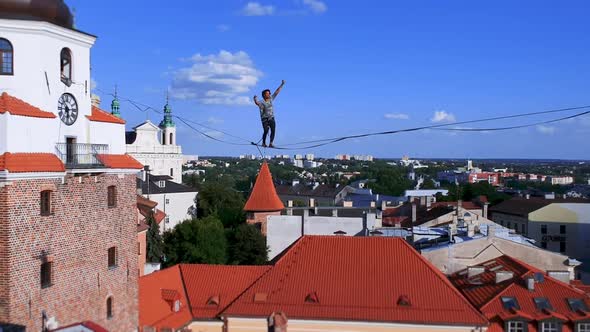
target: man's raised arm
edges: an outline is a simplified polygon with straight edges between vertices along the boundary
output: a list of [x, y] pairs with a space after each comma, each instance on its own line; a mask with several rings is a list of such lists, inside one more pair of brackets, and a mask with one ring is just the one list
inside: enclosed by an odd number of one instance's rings
[[282, 81], [281, 85], [277, 88], [275, 92], [273, 93], [272, 97], [273, 101], [277, 96], [281, 90], [282, 88], [285, 84], [285, 80], [282, 80]]

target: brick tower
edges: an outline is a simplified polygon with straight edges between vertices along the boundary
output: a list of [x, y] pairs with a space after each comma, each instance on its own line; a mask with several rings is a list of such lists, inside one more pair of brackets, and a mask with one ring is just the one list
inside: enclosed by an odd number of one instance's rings
[[89, 320], [111, 331], [134, 331], [138, 326], [137, 296], [136, 173], [143, 166], [125, 153], [125, 121], [91, 105], [90, 84], [90, 50], [97, 37], [75, 30], [69, 8], [60, 0], [0, 2], [0, 119], [0, 325], [20, 326], [29, 331], [42, 331]]
[[273, 215], [279, 215], [284, 208], [284, 205], [277, 194], [268, 165], [264, 160], [258, 175], [254, 186], [249, 198], [244, 207], [244, 209], [247, 213], [247, 221], [249, 224], [253, 224], [259, 227], [263, 235], [266, 235], [267, 217]]

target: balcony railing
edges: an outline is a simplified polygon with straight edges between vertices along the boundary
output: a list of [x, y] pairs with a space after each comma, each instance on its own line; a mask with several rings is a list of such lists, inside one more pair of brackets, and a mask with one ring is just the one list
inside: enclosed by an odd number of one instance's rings
[[91, 144], [69, 143], [56, 143], [56, 152], [58, 156], [65, 165], [66, 169], [93, 168], [100, 168], [105, 166], [96, 158], [98, 154], [109, 154], [109, 146], [106, 144]]

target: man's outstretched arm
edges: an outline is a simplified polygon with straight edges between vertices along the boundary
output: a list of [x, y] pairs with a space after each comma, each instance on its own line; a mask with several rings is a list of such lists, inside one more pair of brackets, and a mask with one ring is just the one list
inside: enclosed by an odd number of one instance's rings
[[260, 103], [257, 98], [257, 95], [254, 95], [253, 100], [256, 105], [260, 107]]
[[285, 80], [282, 80], [282, 81], [281, 85], [277, 88], [275, 92], [273, 93], [272, 97], [273, 101], [277, 96], [281, 90], [282, 88], [285, 84]]

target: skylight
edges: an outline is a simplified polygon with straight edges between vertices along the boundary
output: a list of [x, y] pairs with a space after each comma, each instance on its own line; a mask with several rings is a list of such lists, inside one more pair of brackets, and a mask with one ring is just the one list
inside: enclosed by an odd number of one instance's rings
[[538, 310], [553, 310], [553, 308], [548, 299], [539, 297], [540, 298], [534, 298], [535, 305]]
[[516, 298], [512, 297], [501, 297], [502, 302], [503, 306], [506, 310], [512, 310], [510, 309], [518, 310], [521, 308], [520, 307]]
[[573, 311], [577, 311], [588, 312], [588, 308], [586, 304], [582, 299], [574, 298], [568, 298], [567, 300], [571, 310]]

